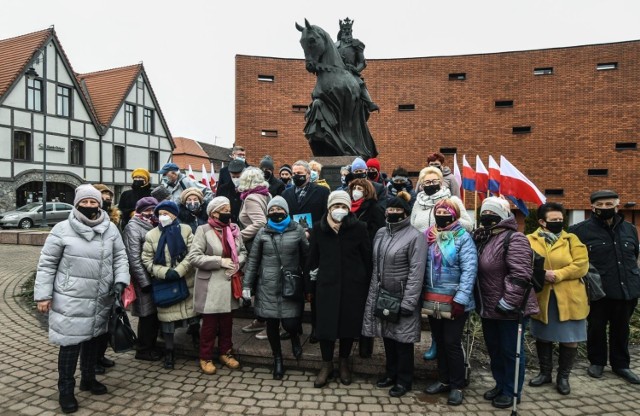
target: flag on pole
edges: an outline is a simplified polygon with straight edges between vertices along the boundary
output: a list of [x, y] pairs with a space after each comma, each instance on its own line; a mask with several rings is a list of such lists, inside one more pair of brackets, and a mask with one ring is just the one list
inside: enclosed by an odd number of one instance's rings
[[462, 185], [462, 179], [460, 170], [457, 161], [457, 154], [454, 154], [454, 177], [459, 187], [459, 192], [461, 196], [461, 199], [464, 203], [464, 191]]
[[481, 200], [485, 196], [488, 190], [489, 174], [485, 166], [478, 155], [476, 157], [476, 162], [475, 185], [476, 191], [481, 194]]
[[207, 173], [206, 168], [204, 164], [202, 164], [202, 174], [201, 183], [206, 187], [210, 186], [209, 185], [209, 178]]
[[211, 167], [210, 171], [211, 173], [209, 179], [209, 186], [212, 191], [215, 192], [217, 187], [216, 184], [214, 165], [212, 162], [210, 167]]
[[191, 165], [188, 165], [188, 173], [187, 175], [190, 179], [195, 181], [196, 179], [194, 173], [193, 173]]
[[535, 185], [503, 156], [500, 157], [500, 169], [501, 173], [500, 182], [500, 193], [504, 195], [512, 197], [519, 201], [513, 201], [524, 213], [523, 206], [526, 211], [526, 207], [522, 201], [531, 202], [540, 205], [546, 202], [546, 198]]
[[499, 193], [500, 187], [500, 167], [491, 155], [489, 157], [489, 170], [488, 168], [489, 173], [488, 190], [493, 193]]
[[466, 155], [463, 155], [463, 160], [462, 183], [462, 187], [466, 190], [475, 192], [475, 172], [469, 164], [466, 159]]

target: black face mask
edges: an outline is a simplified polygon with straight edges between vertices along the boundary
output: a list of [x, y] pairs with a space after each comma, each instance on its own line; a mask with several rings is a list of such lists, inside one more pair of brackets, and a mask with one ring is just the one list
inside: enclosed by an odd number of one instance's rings
[[441, 186], [437, 184], [435, 185], [429, 185], [423, 186], [423, 190], [425, 194], [430, 196], [436, 193], [440, 190]]
[[551, 233], [556, 234], [560, 233], [563, 229], [563, 225], [564, 225], [562, 221], [558, 222], [546, 222], [546, 224], [545, 228], [551, 232]]
[[353, 174], [354, 179], [366, 179], [367, 177], [367, 172], [361, 172], [363, 173]]
[[596, 216], [603, 220], [608, 220], [612, 218], [616, 215], [615, 207], [613, 208], [595, 208], [594, 212]]
[[79, 206], [78, 205], [77, 210], [88, 219], [92, 219], [99, 213], [100, 209], [99, 207], [85, 207]]
[[406, 217], [404, 213], [387, 213], [387, 222], [390, 223], [396, 223], [402, 220]]
[[219, 215], [218, 220], [224, 224], [229, 224], [231, 220], [232, 214], [230, 213], [219, 213]]
[[501, 222], [502, 218], [498, 215], [492, 214], [482, 214], [479, 219], [481, 224], [484, 228], [489, 228]]
[[378, 172], [372, 171], [368, 171], [367, 174], [368, 179], [372, 180], [372, 181], [377, 179], [378, 175]]
[[110, 210], [112, 205], [112, 201], [108, 201], [104, 200], [102, 204], [102, 208], [106, 211]]
[[397, 191], [401, 191], [405, 186], [405, 184], [403, 183], [395, 183], [394, 181], [393, 185], [393, 189], [394, 187]]
[[266, 170], [262, 173], [264, 173], [265, 180], [267, 180], [267, 181], [272, 177], [272, 173], [273, 172]]
[[450, 215], [435, 215], [435, 220], [437, 227], [441, 229], [444, 228], [454, 222], [454, 220], [453, 216], [449, 214]]
[[287, 214], [286, 213], [274, 212], [267, 215], [268, 219], [276, 223], [280, 223], [281, 222], [287, 218]]
[[134, 189], [139, 189], [145, 185], [145, 181], [143, 180], [133, 180], [132, 187]]
[[288, 184], [289, 183], [291, 179], [290, 177], [284, 178], [280, 177], [282, 178], [280, 178], [281, 180], [284, 184]]
[[306, 175], [302, 175], [296, 174], [297, 175], [293, 175], [293, 181], [295, 185], [295, 186], [299, 187], [305, 184], [307, 178]]

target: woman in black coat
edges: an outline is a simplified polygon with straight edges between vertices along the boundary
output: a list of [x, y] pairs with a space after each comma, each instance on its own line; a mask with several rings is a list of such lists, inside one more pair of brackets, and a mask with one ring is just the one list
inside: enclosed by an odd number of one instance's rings
[[351, 375], [348, 365], [348, 359], [355, 339], [360, 338], [364, 311], [372, 269], [372, 251], [366, 225], [358, 220], [349, 210], [352, 204], [349, 194], [343, 191], [334, 191], [329, 196], [327, 206], [329, 211], [313, 228], [309, 260], [307, 270], [318, 269], [317, 279], [315, 283], [316, 320], [316, 336], [320, 343], [323, 365], [314, 383], [315, 388], [323, 387], [333, 375], [333, 354], [336, 340], [340, 339], [340, 380], [345, 385], [351, 384]]

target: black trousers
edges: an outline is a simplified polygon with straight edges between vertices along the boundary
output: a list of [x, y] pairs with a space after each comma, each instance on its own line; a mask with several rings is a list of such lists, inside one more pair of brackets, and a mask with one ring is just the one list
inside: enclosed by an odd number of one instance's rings
[[454, 320], [446, 319], [436, 319], [429, 316], [429, 322], [433, 338], [437, 346], [437, 358], [439, 381], [445, 384], [450, 384], [452, 389], [463, 389], [465, 385], [464, 351], [462, 345], [462, 336], [465, 324], [470, 314], [466, 313]]
[[386, 364], [386, 376], [395, 380], [396, 384], [404, 386], [408, 389], [412, 388], [414, 368], [414, 343], [402, 343], [389, 338], [383, 337], [383, 341], [385, 350]]
[[150, 351], [155, 349], [160, 324], [156, 313], [151, 315], [139, 318], [137, 327], [138, 345], [137, 351]]
[[302, 317], [296, 317], [294, 318], [285, 318], [281, 319], [273, 318], [267, 318], [266, 321], [268, 341], [269, 341], [273, 355], [278, 356], [282, 355], [279, 328], [281, 323], [284, 330], [288, 332], [292, 337], [299, 336]]
[[79, 355], [80, 357], [81, 376], [83, 380], [95, 380], [95, 367], [97, 360], [99, 337], [82, 342], [79, 344], [60, 347], [58, 359], [58, 370], [59, 376], [58, 383], [58, 387], [60, 395], [68, 395], [73, 394], [75, 386], [75, 373]]
[[109, 333], [108, 332], [104, 334], [97, 337], [96, 336], [97, 344], [97, 355], [98, 359], [100, 359], [104, 357], [108, 346], [109, 337]]
[[629, 326], [630, 320], [638, 301], [637, 299], [629, 300], [617, 300], [605, 298], [600, 300], [592, 302], [590, 306], [590, 312], [587, 318], [588, 325], [587, 338], [587, 349], [588, 359], [591, 364], [606, 366], [607, 362], [607, 325], [609, 325], [609, 363], [613, 369], [628, 369], [630, 364], [630, 356], [628, 347], [629, 337]]
[[[336, 340], [319, 340], [320, 347], [321, 351], [322, 360], [326, 362], [333, 360]], [[339, 358], [349, 358], [353, 346], [354, 340], [353, 338], [341, 338], [339, 341]]]

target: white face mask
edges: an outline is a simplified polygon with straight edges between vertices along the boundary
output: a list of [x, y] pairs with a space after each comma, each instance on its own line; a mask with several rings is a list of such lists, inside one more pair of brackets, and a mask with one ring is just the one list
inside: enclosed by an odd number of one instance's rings
[[232, 181], [234, 185], [237, 188], [238, 187], [240, 182], [240, 178], [232, 178]]
[[164, 215], [160, 215], [158, 219], [160, 224], [164, 227], [165, 227], [171, 224], [173, 221], [171, 217], [169, 215], [163, 214]]
[[345, 209], [339, 208], [337, 208], [331, 212], [331, 216], [335, 221], [340, 222], [348, 215], [348, 211]]
[[356, 201], [360, 200], [364, 195], [362, 191], [358, 190], [354, 190], [352, 193], [353, 200]]

